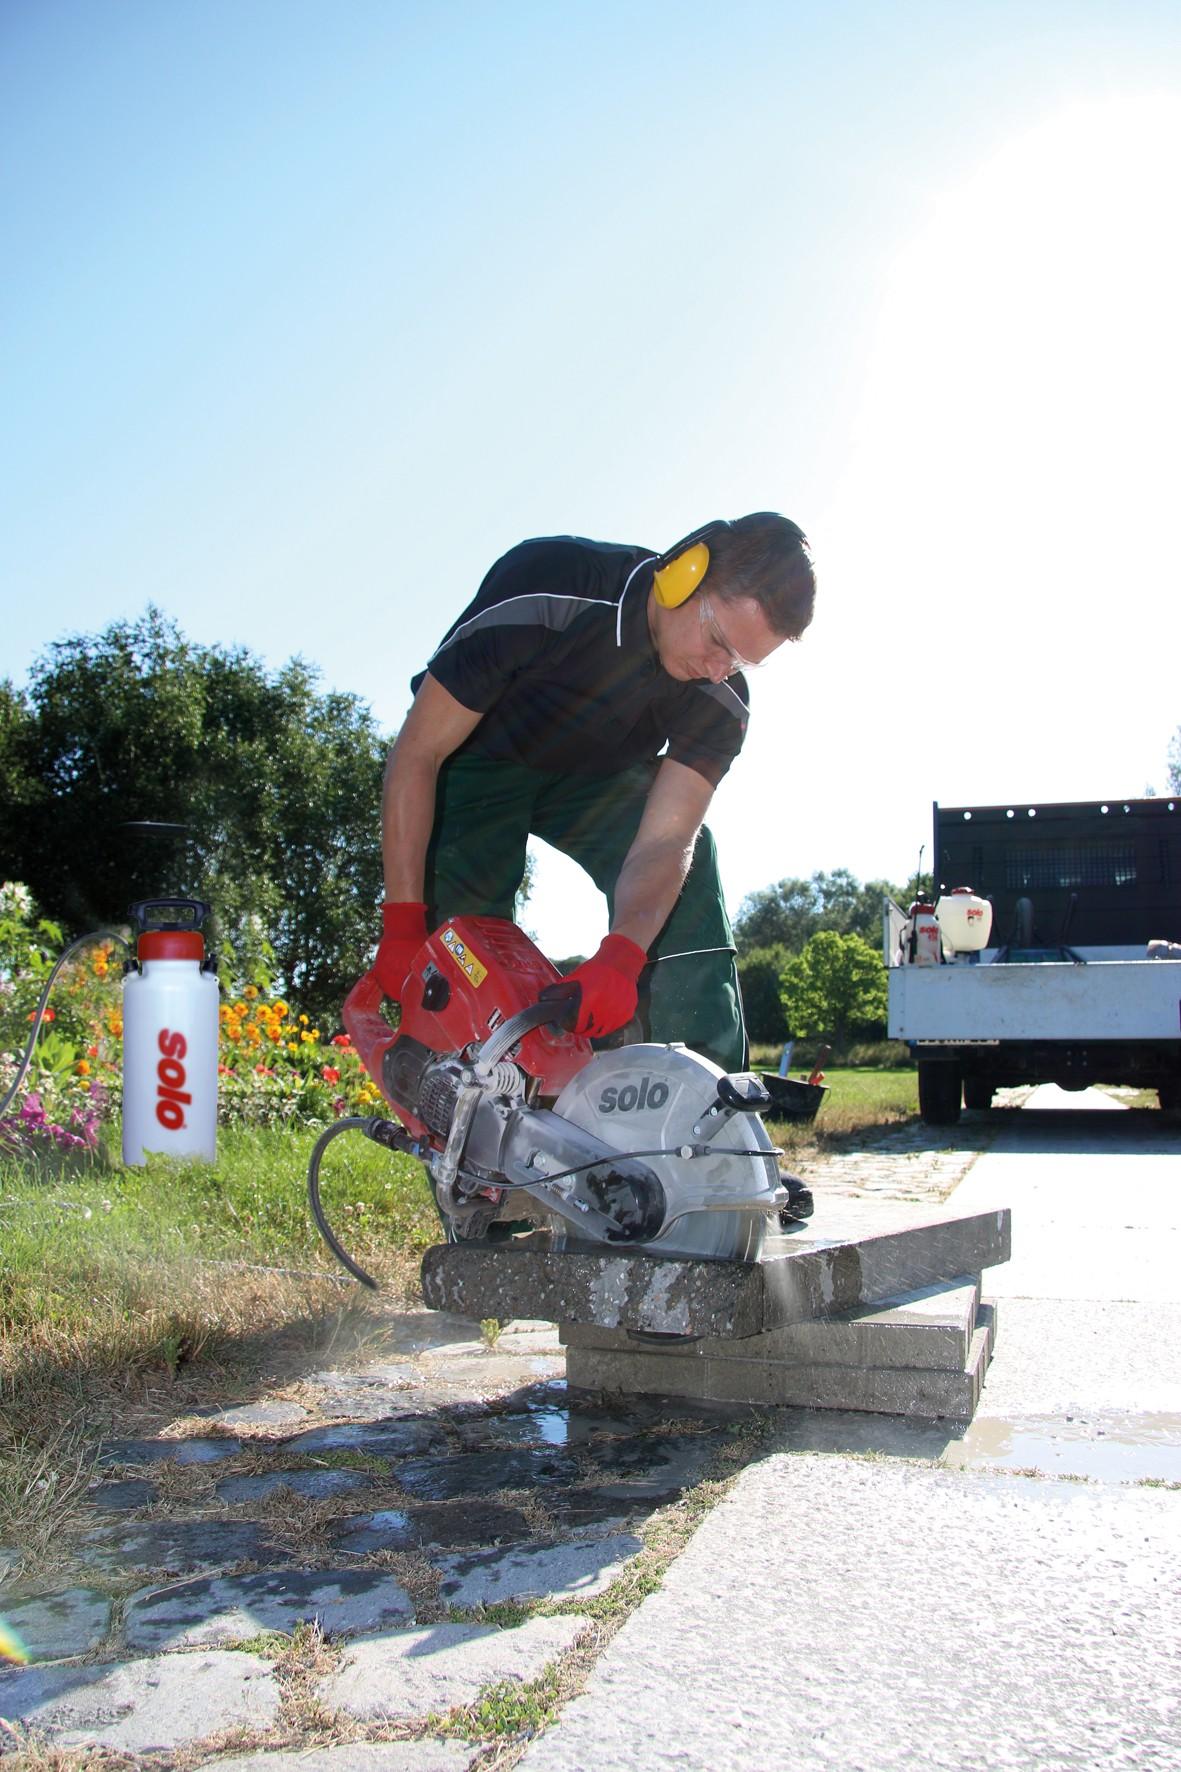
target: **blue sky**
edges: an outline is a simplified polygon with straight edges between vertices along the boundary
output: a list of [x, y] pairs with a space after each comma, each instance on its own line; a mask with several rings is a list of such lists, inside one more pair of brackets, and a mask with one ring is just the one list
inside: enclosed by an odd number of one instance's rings
[[[731, 904], [780, 876], [845, 865], [863, 877], [907, 874], [928, 831], [930, 802], [1113, 796], [1164, 785], [1164, 749], [1177, 725], [1174, 507], [1181, 465], [1175, 176], [1181, 147], [1181, 11], [1168, 5], [440, 5], [0, 0], [0, 436], [0, 567], [6, 610], [0, 670], [19, 680], [51, 641], [161, 604], [195, 640], [248, 647], [275, 665], [298, 652], [396, 728], [411, 676], [499, 552], [525, 536], [566, 531], [663, 547], [708, 517], [778, 507], [812, 535], [822, 582], [815, 627], [756, 678], [751, 742], [714, 806]], [[546, 857], [530, 919], [552, 952], [589, 947], [602, 920], [595, 893]]]

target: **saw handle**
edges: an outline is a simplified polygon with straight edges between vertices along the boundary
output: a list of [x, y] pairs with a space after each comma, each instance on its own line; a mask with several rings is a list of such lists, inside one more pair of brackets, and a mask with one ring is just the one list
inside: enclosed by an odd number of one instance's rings
[[553, 1025], [567, 1032], [573, 1032], [577, 1022], [581, 1005], [582, 991], [581, 984], [569, 979], [563, 979], [543, 988], [539, 994], [538, 1003], [555, 1004], [555, 1012], [550, 1019]]

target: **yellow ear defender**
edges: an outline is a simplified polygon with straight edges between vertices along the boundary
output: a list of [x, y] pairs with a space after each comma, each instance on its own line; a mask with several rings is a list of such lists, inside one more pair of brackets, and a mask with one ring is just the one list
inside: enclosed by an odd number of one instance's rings
[[688, 535], [658, 559], [654, 576], [653, 585], [656, 602], [664, 608], [676, 608], [685, 602], [699, 587], [709, 568], [710, 554], [705, 538], [730, 527], [728, 520], [715, 520]]

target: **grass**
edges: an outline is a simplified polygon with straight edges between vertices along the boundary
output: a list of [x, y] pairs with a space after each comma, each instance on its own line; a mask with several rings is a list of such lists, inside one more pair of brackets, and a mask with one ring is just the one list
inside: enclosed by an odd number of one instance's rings
[[[918, 1115], [917, 1076], [915, 1069], [879, 1065], [825, 1065], [824, 1082], [827, 1090], [815, 1121], [778, 1121], [768, 1116], [768, 1125], [776, 1141], [795, 1159], [816, 1158], [845, 1148], [860, 1137], [881, 1128], [914, 1120]], [[755, 1070], [778, 1070], [779, 1048], [753, 1047], [751, 1065]], [[792, 1075], [806, 1078], [807, 1072], [793, 1066]]]
[[[152, 1162], [142, 1169], [122, 1169], [107, 1146], [97, 1159], [70, 1171], [6, 1157], [0, 1166], [0, 1543], [50, 1537], [84, 1483], [96, 1437], [153, 1415], [171, 1418], [220, 1394], [233, 1401], [254, 1374], [314, 1349], [331, 1355], [380, 1333], [381, 1319], [320, 1242], [306, 1203], [305, 1174], [313, 1130], [223, 1132], [216, 1164]], [[334, 1142], [322, 1168], [322, 1197], [335, 1231], [399, 1301], [410, 1296], [422, 1251], [437, 1238], [437, 1220], [420, 1167], [357, 1136]]]

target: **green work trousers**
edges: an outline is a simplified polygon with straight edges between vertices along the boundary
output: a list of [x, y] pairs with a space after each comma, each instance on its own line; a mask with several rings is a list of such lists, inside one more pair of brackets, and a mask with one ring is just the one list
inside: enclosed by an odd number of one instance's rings
[[[547, 773], [471, 754], [450, 758], [439, 774], [434, 829], [427, 857], [426, 896], [431, 927], [456, 914], [484, 914], [510, 918], [525, 866], [527, 838], [533, 833], [578, 863], [605, 895], [613, 916], [615, 884], [640, 822], [655, 769], [644, 765], [607, 777]], [[729, 1071], [744, 1069], [748, 1059], [732, 932], [723, 901], [712, 835], [704, 827], [699, 834], [691, 867], [673, 911], [653, 943], [639, 985], [639, 1023], [643, 1039], [682, 1042]]]

